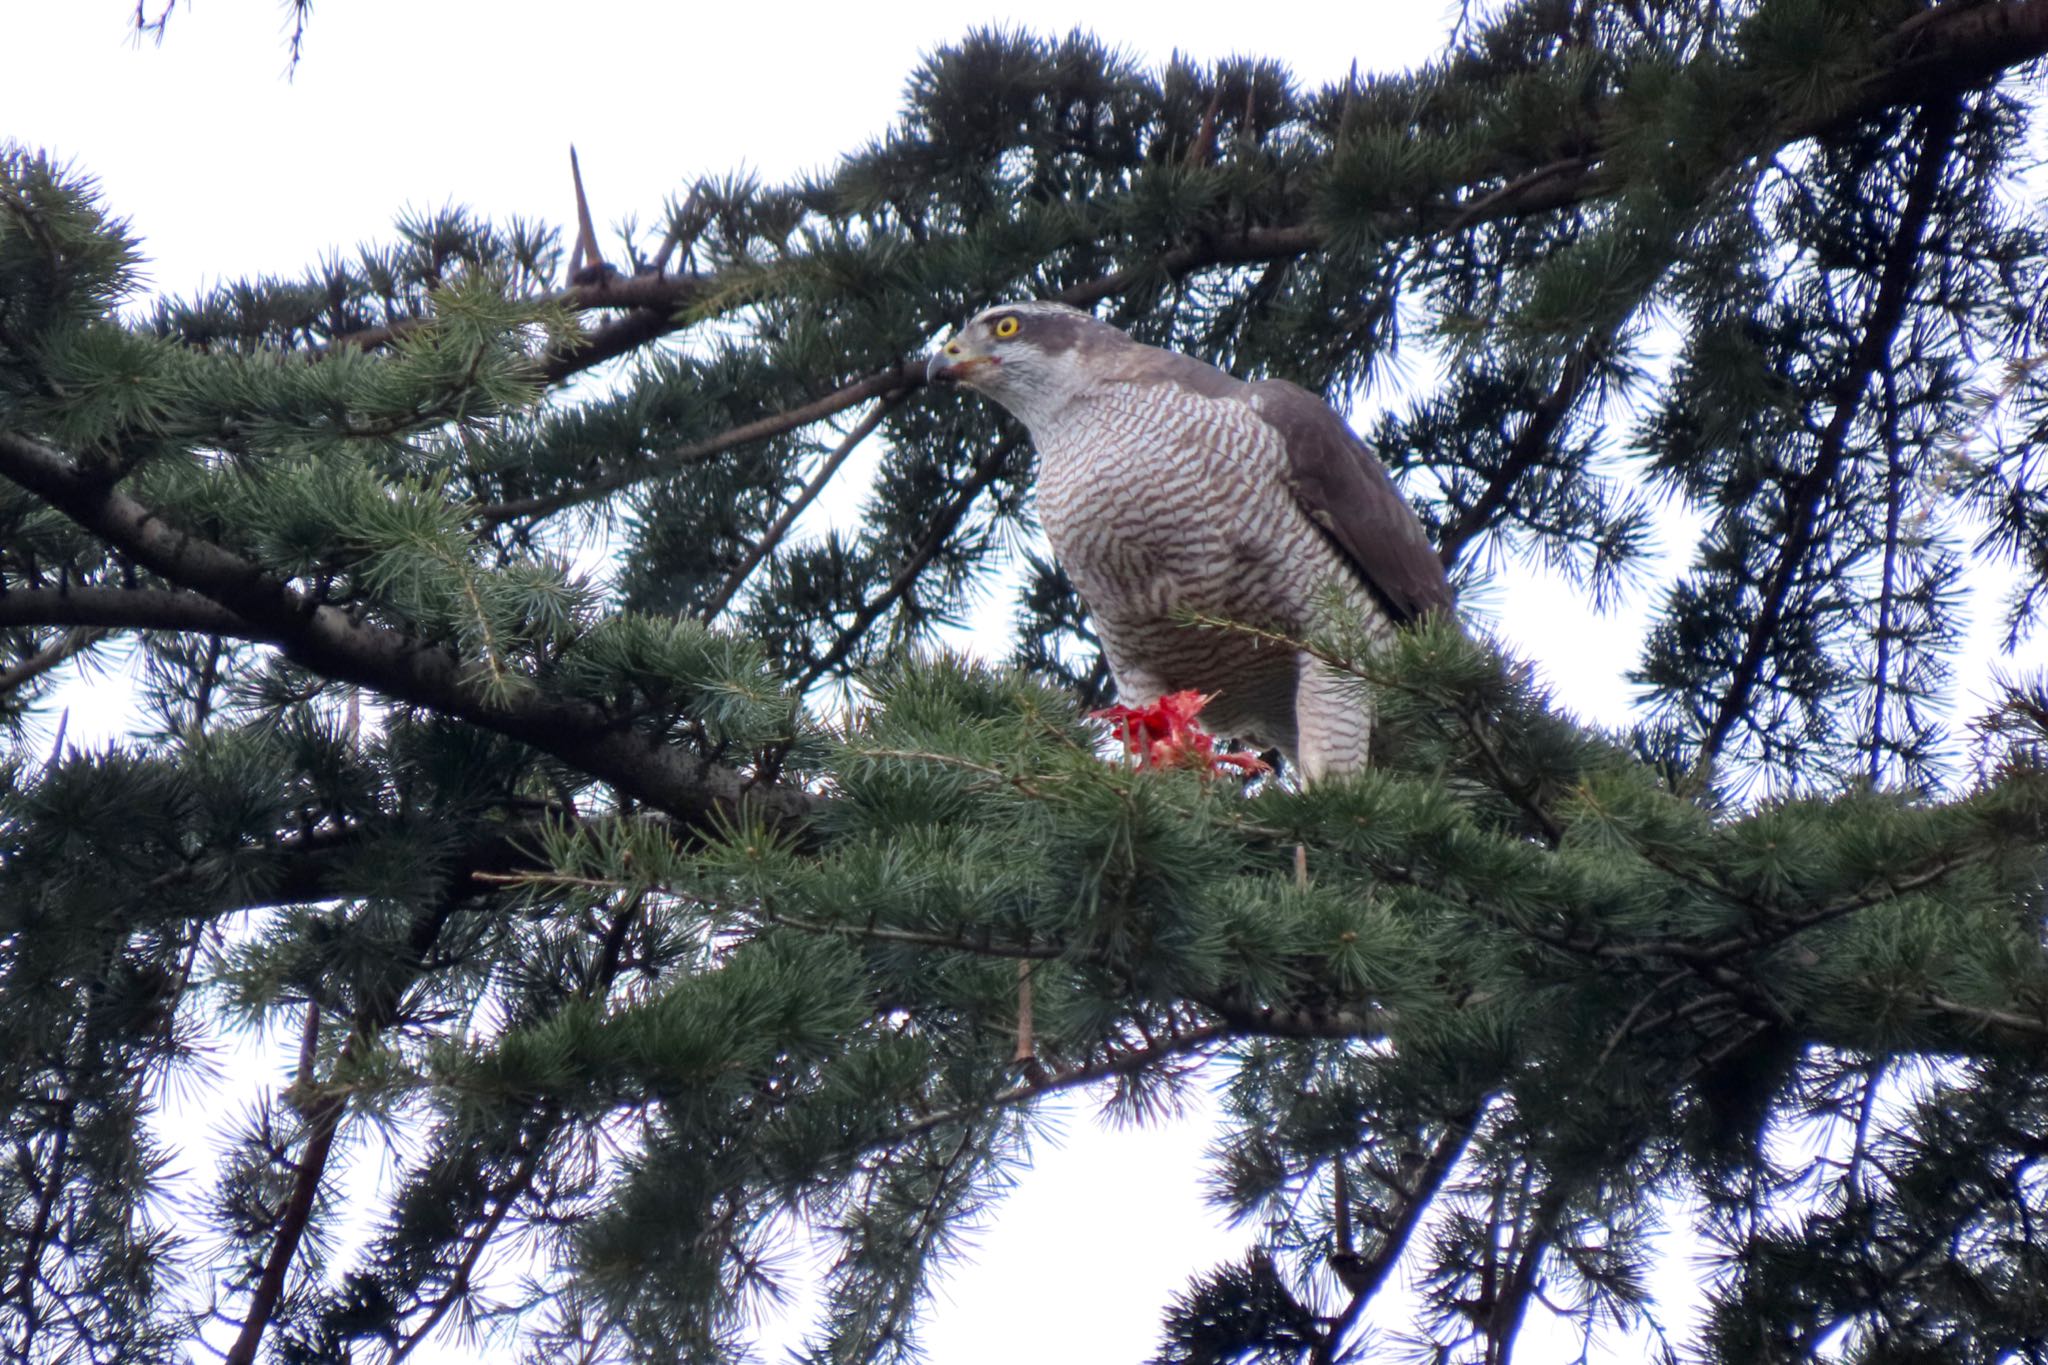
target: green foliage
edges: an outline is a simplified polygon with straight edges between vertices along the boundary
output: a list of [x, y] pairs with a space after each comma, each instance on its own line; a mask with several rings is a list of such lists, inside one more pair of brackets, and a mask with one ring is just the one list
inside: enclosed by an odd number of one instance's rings
[[[669, 207], [660, 251], [566, 282], [554, 230], [453, 209], [400, 222], [395, 243], [134, 313], [139, 249], [81, 174], [15, 147], [0, 153], [0, 1105], [0, 1320], [18, 1359], [179, 1359], [209, 1311], [238, 1331], [235, 1361], [392, 1360], [461, 1327], [547, 1360], [743, 1360], [756, 1314], [793, 1289], [799, 1231], [833, 1256], [806, 1361], [913, 1360], [927, 1288], [1026, 1159], [1045, 1094], [1084, 1086], [1114, 1119], [1153, 1120], [1201, 1076], [1224, 1087], [1212, 1192], [1262, 1238], [1166, 1309], [1161, 1361], [1505, 1360], [1530, 1314], [1561, 1313], [1590, 1335], [1658, 1320], [1647, 1275], [1659, 1222], [1690, 1218], [1720, 1251], [1701, 1351], [1713, 1360], [2040, 1361], [2048, 1327], [2042, 1040], [2048, 1037], [2048, 695], [2019, 684], [1972, 740], [1950, 716], [1963, 583], [1990, 560], [2017, 566], [2016, 640], [2048, 591], [2043, 389], [2032, 345], [2048, 241], [2008, 205], [2028, 144], [2013, 72], [2048, 40], [2016, 8], [1769, 0], [1722, 6], [1527, 2], [1469, 21], [1427, 68], [1308, 90], [1265, 60], [1147, 69], [1088, 38], [973, 32], [914, 72], [897, 127], [805, 183], [701, 180]], [[1310, 789], [1124, 766], [1085, 712], [1114, 698], [1084, 606], [1055, 564], [1030, 560], [1005, 669], [933, 656], [1031, 529], [1029, 446], [989, 408], [915, 393], [930, 339], [988, 301], [1022, 294], [1095, 304], [1143, 338], [1343, 397], [1407, 342], [1446, 362], [1440, 386], [1376, 418], [1375, 439], [1462, 582], [1542, 561], [1604, 603], [1649, 568], [1659, 497], [1705, 528], [1645, 640], [1642, 726], [1589, 733], [1469, 627], [1306, 642], [1370, 687], [1381, 725], [1371, 771]], [[231, 1119], [211, 1195], [172, 1219], [150, 1118], [226, 1023], [300, 1042], [293, 1075]], [[109, 752], [49, 751], [38, 724], [69, 676], [135, 655], [146, 727]], [[858, 524], [810, 535], [806, 510], [864, 440], [879, 447]], [[393, 1162], [375, 1209], [341, 1208], [333, 1171], [353, 1144]]]

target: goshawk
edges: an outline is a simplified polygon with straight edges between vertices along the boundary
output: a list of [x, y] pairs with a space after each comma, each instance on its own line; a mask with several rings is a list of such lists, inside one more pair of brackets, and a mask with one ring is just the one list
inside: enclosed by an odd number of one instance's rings
[[[1299, 640], [1318, 629], [1333, 583], [1341, 589], [1344, 609], [1375, 635], [1453, 605], [1449, 584], [1421, 524], [1378, 460], [1320, 397], [1285, 381], [1245, 382], [1192, 357], [1140, 344], [1112, 326], [1065, 305], [1029, 301], [989, 308], [967, 323], [929, 362], [929, 378], [975, 389], [1021, 419], [1039, 451], [1038, 512], [1055, 554], [1085, 601], [1123, 700], [1142, 706], [1186, 688], [1214, 695], [1202, 719], [1216, 732], [1282, 751], [1309, 782], [1364, 765], [1372, 726], [1370, 701], [1355, 684], [1304, 652], [1252, 632]], [[1237, 623], [1251, 631], [1192, 626], [1190, 615]]]

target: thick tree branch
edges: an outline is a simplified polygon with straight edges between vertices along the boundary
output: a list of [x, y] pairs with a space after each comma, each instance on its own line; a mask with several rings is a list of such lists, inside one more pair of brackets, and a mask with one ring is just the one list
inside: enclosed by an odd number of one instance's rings
[[1538, 1290], [1540, 1268], [1553, 1242], [1566, 1197], [1561, 1181], [1555, 1177], [1540, 1191], [1525, 1187], [1522, 1193], [1525, 1202], [1523, 1214], [1515, 1220], [1509, 1245], [1504, 1249], [1512, 1264], [1505, 1284], [1497, 1287], [1486, 1324], [1486, 1365], [1508, 1365], [1529, 1305]]
[[179, 632], [276, 643], [276, 637], [198, 593], [155, 587], [121, 587], [70, 585], [51, 588], [0, 591], [0, 628], [38, 626]]
[[[1379, 1247], [1362, 1256], [1341, 1247], [1331, 1267], [1351, 1298], [1313, 1353], [1313, 1365], [1332, 1365], [1348, 1358], [1344, 1353], [1345, 1339], [1385, 1285], [1387, 1278], [1402, 1260], [1410, 1240], [1434, 1204], [1485, 1119], [1488, 1107], [1482, 1102], [1449, 1119], [1428, 1152], [1404, 1183], [1395, 1187], [1389, 1218], [1382, 1217]], [[1348, 1225], [1349, 1210], [1339, 1210], [1340, 1226]]]
[[309, 1133], [294, 1170], [292, 1186], [261, 1273], [251, 1295], [241, 1329], [225, 1357], [225, 1365], [254, 1365], [261, 1340], [281, 1298], [291, 1264], [306, 1231], [345, 1104], [339, 1096], [317, 1099], [304, 1115]]
[[774, 823], [795, 827], [808, 815], [813, 798], [795, 789], [751, 785], [739, 771], [702, 761], [665, 739], [640, 733], [593, 705], [532, 690], [496, 696], [476, 671], [452, 652], [315, 602], [293, 586], [227, 549], [172, 526], [147, 507], [105, 481], [83, 474], [48, 446], [0, 430], [0, 472], [168, 581], [200, 594], [246, 623], [294, 661], [324, 677], [365, 686], [385, 696], [479, 725], [561, 758], [626, 793], [696, 825], [733, 813], [743, 805]]
[[42, 1282], [42, 1260], [50, 1242], [52, 1217], [69, 1177], [67, 1160], [75, 1122], [76, 1102], [68, 1097], [58, 1103], [54, 1117], [50, 1159], [43, 1175], [15, 1289], [23, 1322], [22, 1358], [33, 1358], [36, 1335], [42, 1321], [42, 1310], [36, 1298], [36, 1286]]

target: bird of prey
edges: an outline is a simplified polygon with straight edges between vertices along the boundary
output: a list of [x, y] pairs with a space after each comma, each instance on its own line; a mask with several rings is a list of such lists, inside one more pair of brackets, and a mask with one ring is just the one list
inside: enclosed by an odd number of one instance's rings
[[1090, 610], [1104, 654], [1124, 701], [1144, 706], [1183, 689], [1212, 694], [1202, 719], [1217, 732], [1282, 752], [1309, 783], [1365, 765], [1372, 724], [1370, 702], [1355, 684], [1301, 650], [1252, 633], [1192, 625], [1197, 614], [1298, 641], [1322, 626], [1331, 583], [1341, 588], [1344, 608], [1374, 636], [1452, 606], [1451, 589], [1422, 526], [1375, 456], [1320, 397], [1285, 381], [1245, 382], [1195, 358], [1142, 344], [1087, 313], [1053, 302], [1019, 302], [986, 309], [970, 321], [928, 361], [929, 379], [969, 387], [1002, 405], [1026, 425], [1039, 454], [1038, 508], [1053, 551]]

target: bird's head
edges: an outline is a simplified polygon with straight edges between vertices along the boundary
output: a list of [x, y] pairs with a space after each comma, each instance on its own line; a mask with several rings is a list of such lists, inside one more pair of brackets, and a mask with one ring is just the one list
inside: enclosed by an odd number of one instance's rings
[[1038, 417], [1055, 411], [1095, 376], [1089, 361], [1104, 348], [1133, 344], [1121, 331], [1065, 304], [1033, 301], [997, 305], [976, 315], [929, 358], [927, 376], [932, 383], [968, 387], [1000, 403], [1029, 425]]

